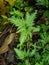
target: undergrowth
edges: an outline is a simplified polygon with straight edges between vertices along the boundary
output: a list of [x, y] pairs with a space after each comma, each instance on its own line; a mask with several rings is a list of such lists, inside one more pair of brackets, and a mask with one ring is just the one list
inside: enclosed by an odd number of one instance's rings
[[[49, 28], [49, 23], [47, 20], [46, 24], [38, 25], [35, 26], [34, 22], [36, 18], [37, 12], [36, 10], [35, 12], [31, 14], [27, 12], [25, 18], [23, 18], [23, 15], [18, 15], [23, 13], [15, 11], [13, 13], [15, 12], [16, 15], [13, 14], [10, 18], [7, 19], [11, 22], [11, 23], [17, 27], [17, 32], [15, 33], [20, 33], [20, 35], [19, 42], [20, 42], [17, 46], [17, 48], [14, 48], [15, 51], [17, 55], [18, 60], [19, 59], [23, 61], [16, 64], [19, 65], [48, 65], [49, 63], [49, 51], [47, 49], [48, 44], [49, 46], [48, 42], [49, 44], [49, 34], [48, 36], [49, 33], [47, 32]], [[32, 42], [33, 33], [35, 33], [35, 32], [39, 34], [40, 38], [40, 40], [39, 38], [37, 42]], [[41, 32], [41, 30], [42, 30], [42, 31]], [[47, 54], [47, 55], [46, 56], [46, 54]]]
[[[10, 24], [9, 23], [16, 27], [17, 31], [15, 32], [19, 34], [19, 42], [16, 47], [15, 49], [14, 47], [14, 50], [16, 54], [17, 59], [21, 61], [20, 62], [16, 62], [16, 65], [49, 65], [49, 1], [47, 0], [12, 0], [14, 1], [11, 0], [7, 0], [3, 1], [5, 0], [0, 0], [0, 30], [1, 32], [4, 28], [5, 26], [6, 28], [6, 24]], [[36, 39], [36, 35], [37, 33], [37, 37]], [[35, 38], [34, 36], [35, 34]]]

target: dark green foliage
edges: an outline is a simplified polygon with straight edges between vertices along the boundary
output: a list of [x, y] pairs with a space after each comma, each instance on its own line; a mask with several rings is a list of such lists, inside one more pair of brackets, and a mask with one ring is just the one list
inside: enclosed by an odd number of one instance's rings
[[35, 0], [37, 1], [37, 5], [42, 5], [47, 7], [48, 9], [49, 5], [49, 0]]

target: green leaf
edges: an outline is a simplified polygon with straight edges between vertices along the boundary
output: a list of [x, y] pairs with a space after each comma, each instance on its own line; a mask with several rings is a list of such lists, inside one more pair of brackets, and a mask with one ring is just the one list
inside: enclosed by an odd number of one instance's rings
[[44, 5], [45, 7], [45, 0], [35, 0], [37, 1], [37, 5]]
[[4, 15], [1, 15], [2, 17], [7, 19], [8, 17]]
[[35, 49], [31, 51], [29, 56], [32, 57], [34, 54], [35, 56], [36, 50]]
[[49, 20], [49, 11], [47, 10], [46, 10], [43, 15], [44, 18], [48, 18]]
[[29, 61], [27, 60], [25, 60], [25, 65], [30, 65]]
[[33, 32], [39, 32], [40, 30], [40, 26], [35, 27], [33, 28]]
[[19, 49], [15, 48], [14, 49], [20, 60], [21, 58], [23, 60], [26, 56], [26, 51], [23, 51]]
[[44, 65], [43, 62], [39, 62], [41, 63], [37, 63], [34, 65]]

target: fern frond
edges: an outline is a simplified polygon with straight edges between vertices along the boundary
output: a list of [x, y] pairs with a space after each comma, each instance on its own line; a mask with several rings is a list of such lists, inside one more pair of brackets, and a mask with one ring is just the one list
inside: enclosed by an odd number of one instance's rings
[[32, 35], [32, 31], [34, 27], [33, 24], [34, 26], [34, 20], [36, 17], [36, 15], [37, 11], [34, 11], [36, 12], [30, 15], [27, 11], [26, 15], [26, 19], [22, 18], [18, 17], [20, 18], [13, 16], [10, 18], [9, 19], [11, 23], [18, 27], [17, 29], [17, 33], [20, 33], [20, 40], [19, 38], [20, 42], [20, 45], [24, 45], [23, 44], [26, 40], [29, 35], [31, 39]]

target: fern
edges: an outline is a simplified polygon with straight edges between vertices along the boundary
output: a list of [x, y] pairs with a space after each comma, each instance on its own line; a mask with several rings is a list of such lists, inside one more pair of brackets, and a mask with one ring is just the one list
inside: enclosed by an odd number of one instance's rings
[[[30, 15], [29, 13], [26, 13], [26, 17], [25, 20], [22, 16], [21, 18], [19, 17], [11, 16], [13, 17], [9, 18], [9, 21], [13, 24], [18, 27], [17, 29], [17, 33], [20, 33], [20, 40], [19, 38], [20, 42], [20, 46], [23, 45], [23, 44], [26, 40], [29, 35], [31, 39], [32, 37], [32, 30], [36, 31], [33, 29], [35, 28], [34, 25], [34, 20], [36, 17], [37, 10], [36, 12]], [[37, 27], [37, 31], [39, 28], [40, 27]]]
[[24, 59], [26, 56], [26, 51], [25, 50], [23, 51], [16, 48], [14, 48], [15, 51], [19, 58], [20, 59], [24, 60]]
[[37, 1], [37, 5], [42, 5], [47, 7], [48, 9], [49, 5], [49, 1], [47, 0], [35, 0]]
[[45, 44], [49, 43], [49, 32], [46, 31], [49, 29], [49, 23], [47, 21], [46, 24], [42, 24], [41, 27], [42, 30], [43, 28], [43, 32], [40, 32], [40, 35], [41, 39], [39, 40], [42, 44], [43, 48], [45, 45]]

